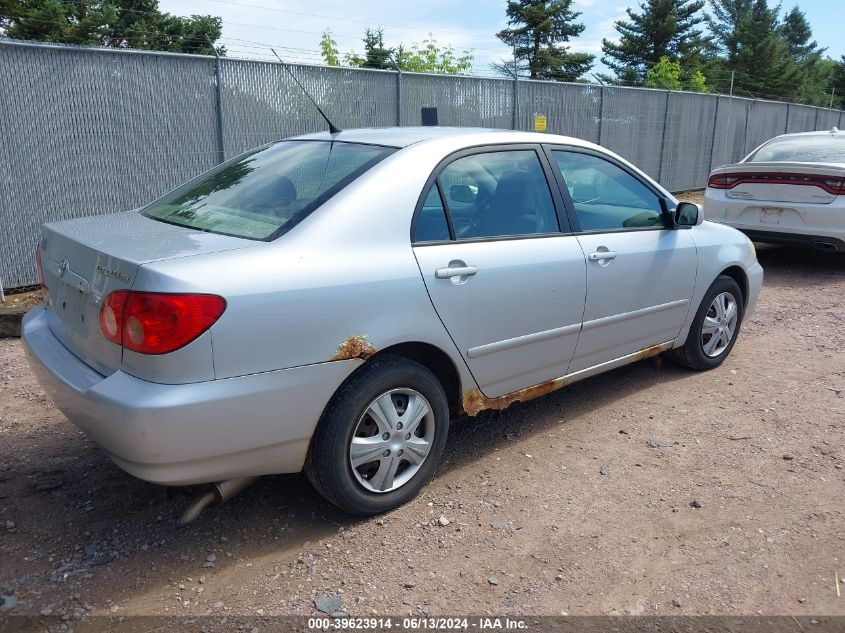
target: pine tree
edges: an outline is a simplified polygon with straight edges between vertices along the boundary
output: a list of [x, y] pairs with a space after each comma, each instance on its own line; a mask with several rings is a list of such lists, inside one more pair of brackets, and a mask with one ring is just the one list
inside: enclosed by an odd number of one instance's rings
[[830, 83], [830, 87], [833, 91], [833, 101], [834, 107], [845, 108], [845, 54], [838, 61], [828, 60], [832, 65]]
[[741, 18], [737, 31], [740, 47], [735, 57], [734, 69], [744, 85], [744, 90], [761, 97], [791, 99], [801, 84], [801, 75], [799, 69], [790, 56], [789, 44], [783, 36], [777, 17], [777, 8], [773, 9], [768, 6], [767, 0], [755, 0], [751, 10]]
[[364, 45], [364, 57], [361, 66], [365, 68], [382, 69], [392, 69], [394, 66], [392, 62], [392, 57], [394, 53], [394, 49], [385, 47], [384, 42], [384, 32], [382, 28], [373, 29], [367, 28], [363, 39]]
[[[585, 26], [575, 20], [582, 14], [571, 9], [572, 0], [509, 0], [506, 11], [510, 27], [498, 33], [497, 37], [513, 49], [517, 64], [524, 64], [528, 68], [530, 79], [547, 79], [563, 81], [576, 81], [591, 68], [595, 56], [589, 54], [571, 52], [566, 44], [583, 32]], [[513, 72], [513, 62], [495, 65], [499, 71]]]
[[[214, 54], [205, 36], [213, 42], [221, 37], [222, 27], [221, 18], [208, 15], [176, 16], [160, 11], [158, 0], [75, 0], [71, 2], [56, 0], [0, 0], [0, 33], [12, 38], [49, 42], [189, 53]], [[224, 47], [216, 47], [219, 53], [225, 53]]]
[[740, 22], [752, 9], [754, 0], [710, 0], [711, 14], [704, 17], [714, 37], [713, 41], [719, 53], [729, 60], [733, 60], [738, 53], [739, 45], [737, 31]]
[[617, 20], [614, 27], [619, 34], [619, 43], [606, 40], [602, 40], [603, 62], [615, 72], [617, 82], [643, 84], [649, 69], [654, 67], [663, 58], [679, 62], [684, 74], [690, 76], [702, 66], [709, 40], [696, 27], [705, 20], [701, 13], [705, 0], [647, 0], [639, 5], [640, 12], [627, 8], [628, 20]]
[[820, 59], [826, 49], [820, 49], [815, 40], [811, 41], [812, 35], [812, 30], [804, 14], [796, 4], [784, 17], [782, 29], [783, 35], [787, 42], [791, 56], [798, 63]]
[[792, 62], [798, 67], [799, 75], [799, 81], [788, 94], [792, 100], [819, 105], [829, 106], [829, 97], [832, 66], [830, 61], [825, 60], [823, 56], [826, 49], [818, 47], [817, 41], [812, 40], [812, 30], [803, 12], [796, 6], [784, 16], [781, 32], [786, 41]]
[[756, 97], [789, 100], [796, 98], [803, 84], [802, 70], [792, 57], [790, 46], [778, 17], [779, 5], [773, 9], [769, 7], [767, 0], [711, 0], [713, 14], [708, 20], [717, 45], [723, 56], [718, 70], [711, 78], [711, 82], [721, 91], [726, 91], [732, 71], [735, 75], [734, 93]]

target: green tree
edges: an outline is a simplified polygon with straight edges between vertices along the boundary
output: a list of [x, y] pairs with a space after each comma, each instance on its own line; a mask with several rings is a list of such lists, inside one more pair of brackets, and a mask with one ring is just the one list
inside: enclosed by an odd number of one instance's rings
[[659, 61], [646, 71], [646, 78], [644, 84], [646, 87], [680, 91], [683, 87], [681, 81], [681, 68], [680, 63], [671, 59], [667, 56], [662, 56]]
[[336, 41], [331, 36], [331, 32], [327, 30], [322, 33], [320, 44], [321, 55], [325, 63], [330, 66], [340, 66], [340, 59]]
[[[571, 52], [566, 44], [583, 32], [585, 26], [575, 20], [582, 14], [571, 9], [572, 0], [508, 0], [506, 11], [510, 27], [498, 33], [497, 37], [513, 49], [516, 63], [526, 65], [531, 79], [548, 79], [564, 81], [575, 81], [591, 68], [595, 56], [589, 54]], [[494, 66], [504, 72], [513, 72], [514, 64], [503, 63]]]
[[719, 53], [724, 57], [730, 60], [736, 57], [739, 49], [738, 30], [741, 19], [751, 11], [754, 0], [710, 0], [710, 7], [711, 13], [704, 17], [713, 36], [713, 41]]
[[672, 90], [685, 90], [695, 92], [709, 92], [706, 82], [706, 77], [701, 71], [697, 70], [685, 75], [680, 63], [664, 55], [659, 61], [646, 71], [645, 86], [651, 88], [656, 88]]
[[709, 41], [697, 27], [705, 20], [701, 12], [705, 0], [647, 0], [639, 5], [640, 12], [627, 8], [628, 19], [616, 21], [614, 27], [619, 35], [619, 42], [613, 42], [606, 39], [602, 40], [603, 62], [614, 71], [617, 82], [641, 84], [646, 80], [648, 70], [660, 63], [663, 58], [679, 61], [683, 75], [690, 76], [701, 67]]
[[845, 107], [845, 56], [844, 54], [838, 62], [832, 62], [833, 66], [832, 70], [831, 85], [834, 97], [834, 104], [838, 104], [840, 108]]
[[707, 19], [721, 58], [710, 79], [723, 93], [728, 89], [731, 73], [735, 74], [734, 93], [771, 98], [794, 99], [799, 92], [803, 83], [800, 67], [792, 57], [789, 43], [784, 35], [784, 30], [778, 18], [779, 7], [771, 8], [766, 0], [711, 0], [712, 14]]
[[798, 67], [798, 79], [789, 93], [791, 100], [818, 105], [829, 106], [830, 100], [831, 79], [834, 62], [824, 57], [825, 48], [820, 48], [812, 38], [812, 30], [803, 12], [796, 5], [784, 17], [780, 32], [786, 41], [792, 62]]
[[383, 69], [394, 69], [395, 65], [393, 59], [395, 49], [386, 47], [384, 43], [384, 30], [381, 28], [371, 28], [367, 27], [363, 40], [364, 46], [364, 55], [361, 56], [353, 52], [347, 53], [345, 57], [345, 62], [351, 66], [364, 68]]
[[816, 41], [812, 39], [812, 30], [804, 14], [796, 4], [783, 18], [782, 33], [787, 42], [790, 54], [797, 63], [816, 61], [820, 59], [826, 49], [820, 49]]
[[395, 61], [402, 71], [453, 74], [459, 74], [464, 73], [471, 69], [475, 57], [471, 51], [465, 51], [457, 57], [452, 46], [439, 46], [430, 33], [429, 38], [424, 40], [421, 44], [412, 44], [410, 48], [406, 49], [401, 45], [397, 48]]
[[[0, 30], [6, 37], [49, 42], [189, 53], [214, 54], [206, 39], [206, 35], [213, 43], [221, 37], [222, 23], [221, 18], [208, 15], [176, 16], [159, 11], [158, 0], [76, 0], [69, 2], [58, 0], [0, 0], [4, 17], [0, 18]], [[218, 52], [225, 53], [224, 47], [217, 47]]]
[[706, 93], [710, 92], [706, 82], [706, 77], [703, 72], [699, 70], [695, 70], [690, 75], [687, 81], [686, 90], [693, 92]]
[[[344, 65], [366, 68], [397, 69], [405, 71], [450, 74], [460, 74], [466, 72], [472, 67], [474, 56], [471, 50], [465, 50], [458, 56], [452, 46], [440, 46], [431, 34], [420, 43], [413, 43], [409, 48], [402, 44], [394, 48], [384, 45], [384, 30], [368, 28], [365, 33], [363, 55], [352, 51], [345, 54], [343, 60]], [[320, 44], [322, 59], [329, 65], [341, 65], [336, 45], [328, 30], [322, 34]]]

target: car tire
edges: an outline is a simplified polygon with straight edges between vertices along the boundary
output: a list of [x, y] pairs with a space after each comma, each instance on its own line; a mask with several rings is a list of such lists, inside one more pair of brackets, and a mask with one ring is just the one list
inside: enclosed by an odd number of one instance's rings
[[[738, 337], [744, 314], [744, 302], [741, 289], [734, 279], [726, 275], [720, 275], [707, 290], [694, 318], [684, 345], [669, 352], [668, 356], [681, 365], [700, 371], [714, 368], [720, 365], [730, 353]], [[730, 330], [730, 322], [719, 315], [716, 300], [722, 296], [728, 301], [733, 300], [736, 311], [736, 319], [728, 341], [725, 345], [719, 340], [715, 346], [708, 350], [713, 336], [721, 336], [720, 332]], [[714, 333], [708, 333], [715, 327], [724, 328]]]
[[[314, 433], [305, 464], [305, 472], [313, 486], [323, 497], [346, 512], [357, 515], [373, 515], [391, 510], [413, 499], [434, 474], [442, 456], [449, 430], [449, 411], [447, 398], [442, 385], [432, 372], [420, 364], [400, 356], [386, 354], [372, 359], [355, 373], [336, 393], [328, 404]], [[361, 460], [363, 442], [371, 442], [376, 449], [372, 460], [355, 467], [353, 459]], [[404, 414], [427, 411], [414, 428], [413, 441], [404, 431], [402, 420], [411, 424], [415, 415]], [[423, 458], [418, 455], [424, 449], [428, 451]], [[395, 488], [387, 488], [388, 478]], [[413, 461], [402, 459], [413, 455]], [[403, 397], [406, 409], [402, 409]], [[385, 451], [391, 455], [384, 458]]]

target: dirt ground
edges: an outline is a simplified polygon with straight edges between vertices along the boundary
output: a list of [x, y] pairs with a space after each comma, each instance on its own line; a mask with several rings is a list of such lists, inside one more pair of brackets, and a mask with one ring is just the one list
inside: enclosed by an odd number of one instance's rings
[[776, 248], [759, 249], [767, 277], [757, 312], [746, 322], [733, 353], [720, 369], [697, 374], [654, 358], [590, 379], [538, 400], [454, 423], [444, 464], [420, 497], [393, 513], [365, 520], [349, 518], [319, 498], [302, 475], [268, 477], [185, 529], [175, 525], [192, 492], [146, 484], [120, 471], [51, 405], [29, 371], [19, 340], [0, 340], [0, 588], [7, 614], [51, 614], [77, 618], [85, 614], [238, 615], [316, 614], [314, 599], [339, 598], [341, 610], [354, 615], [387, 614], [744, 614], [845, 615], [845, 599], [837, 596], [834, 577], [845, 572], [845, 257]]
[[41, 290], [32, 291], [14, 294], [5, 294], [5, 301], [0, 302], [0, 309], [7, 308], [19, 308], [37, 306], [42, 300]]

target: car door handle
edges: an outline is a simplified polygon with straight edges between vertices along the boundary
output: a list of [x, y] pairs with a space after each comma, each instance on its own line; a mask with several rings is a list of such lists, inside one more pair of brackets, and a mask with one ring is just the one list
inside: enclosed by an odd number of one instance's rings
[[440, 279], [449, 279], [453, 277], [457, 277], [464, 276], [468, 277], [476, 275], [478, 271], [477, 267], [466, 265], [468, 266], [454, 267], [449, 267], [439, 268], [435, 270], [435, 278]]
[[598, 251], [589, 254], [589, 260], [592, 261], [612, 260], [617, 257], [617, 253], [614, 251]]

